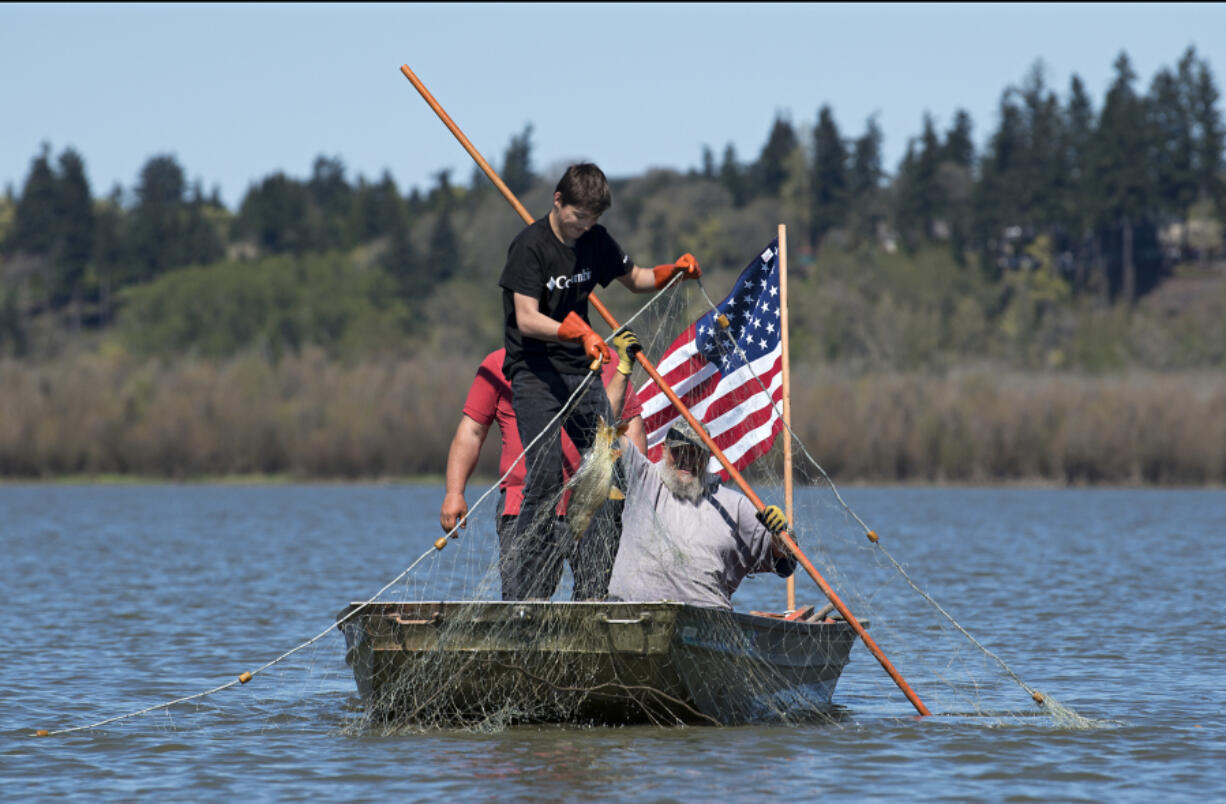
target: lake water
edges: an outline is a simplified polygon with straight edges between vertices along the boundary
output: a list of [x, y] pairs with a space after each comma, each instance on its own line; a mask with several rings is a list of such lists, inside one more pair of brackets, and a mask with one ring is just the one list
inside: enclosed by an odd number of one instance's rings
[[[799, 726], [634, 728], [516, 727], [485, 733], [445, 731], [383, 736], [351, 730], [361, 705], [335, 629], [241, 686], [97, 727], [35, 738], [35, 730], [66, 731], [216, 688], [325, 632], [345, 603], [367, 599], [431, 548], [442, 489], [431, 486], [110, 486], [0, 486], [5, 651], [0, 666], [0, 795], [14, 799], [323, 800], [365, 801], [463, 799], [702, 801], [732, 796], [747, 800], [1132, 801], [1226, 799], [1226, 709], [1222, 583], [1226, 576], [1226, 494], [1221, 491], [856, 488], [841, 491], [913, 579], [983, 647], [919, 618], [931, 608], [865, 543], [842, 552], [815, 544], [815, 564], [838, 567], [839, 582], [854, 588], [853, 607], [869, 613], [875, 638], [936, 715], [921, 720], [860, 644], [834, 695], [844, 714], [837, 722]], [[738, 609], [783, 607], [781, 580], [749, 580], [735, 600]], [[1044, 716], [1010, 675], [1077, 712], [1088, 729]], [[797, 578], [798, 598], [812, 603], [821, 597], [809, 580]], [[493, 538], [476, 524], [466, 543], [488, 547]]]

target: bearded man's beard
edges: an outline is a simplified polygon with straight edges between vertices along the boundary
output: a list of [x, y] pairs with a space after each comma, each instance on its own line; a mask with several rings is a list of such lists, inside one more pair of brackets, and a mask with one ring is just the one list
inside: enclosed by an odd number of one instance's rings
[[667, 489], [675, 496], [693, 503], [698, 501], [703, 496], [705, 484], [702, 477], [696, 474], [684, 473], [679, 472], [676, 468], [665, 463], [660, 465], [662, 481]]

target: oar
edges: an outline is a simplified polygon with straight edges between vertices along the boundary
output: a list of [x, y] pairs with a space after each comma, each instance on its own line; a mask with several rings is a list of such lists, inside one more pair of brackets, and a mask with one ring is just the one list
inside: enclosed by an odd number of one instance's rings
[[[904, 694], [922, 716], [929, 716], [930, 712], [839, 597], [800, 549], [787, 531], [780, 533], [778, 537], [856, 633]], [[637, 361], [698, 435], [760, 513], [766, 506], [703, 428], [640, 349], [636, 355]], [[531, 224], [534, 219], [407, 65], [402, 65], [401, 71], [511, 205], [526, 223]], [[614, 331], [621, 326], [594, 293], [589, 295], [589, 300], [600, 315]]]

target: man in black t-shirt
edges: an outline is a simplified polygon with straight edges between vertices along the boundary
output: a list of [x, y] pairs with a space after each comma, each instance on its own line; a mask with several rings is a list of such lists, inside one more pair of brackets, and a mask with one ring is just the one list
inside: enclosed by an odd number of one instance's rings
[[[588, 320], [588, 297], [598, 283], [603, 288], [616, 279], [635, 293], [660, 289], [679, 272], [688, 280], [702, 275], [696, 260], [688, 253], [673, 263], [647, 268], [637, 267], [597, 220], [612, 203], [606, 176], [596, 165], [585, 163], [570, 166], [557, 185], [549, 215], [527, 226], [512, 242], [499, 284], [503, 292], [506, 357], [502, 369], [512, 388], [512, 402], [522, 443], [527, 450], [524, 495], [510, 551], [503, 554], [503, 599], [549, 598], [555, 592], [552, 568], [563, 560], [572, 545], [561, 543], [552, 527], [533, 527], [540, 511], [546, 519], [563, 484], [560, 432], [555, 429], [533, 443], [593, 369], [612, 357], [608, 346], [592, 329]], [[562, 424], [581, 452], [591, 447], [598, 417], [612, 423], [614, 418], [602, 382], [590, 382]], [[583, 538], [610, 542], [618, 537], [615, 528], [601, 515]], [[603, 549], [611, 560], [615, 550]]]

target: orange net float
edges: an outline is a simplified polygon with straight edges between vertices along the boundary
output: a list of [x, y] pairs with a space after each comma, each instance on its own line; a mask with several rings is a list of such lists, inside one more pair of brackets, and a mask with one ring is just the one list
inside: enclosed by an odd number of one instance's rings
[[251, 672], [246, 671], [239, 675], [238, 679], [241, 684], [245, 684], [249, 682], [253, 677]]

